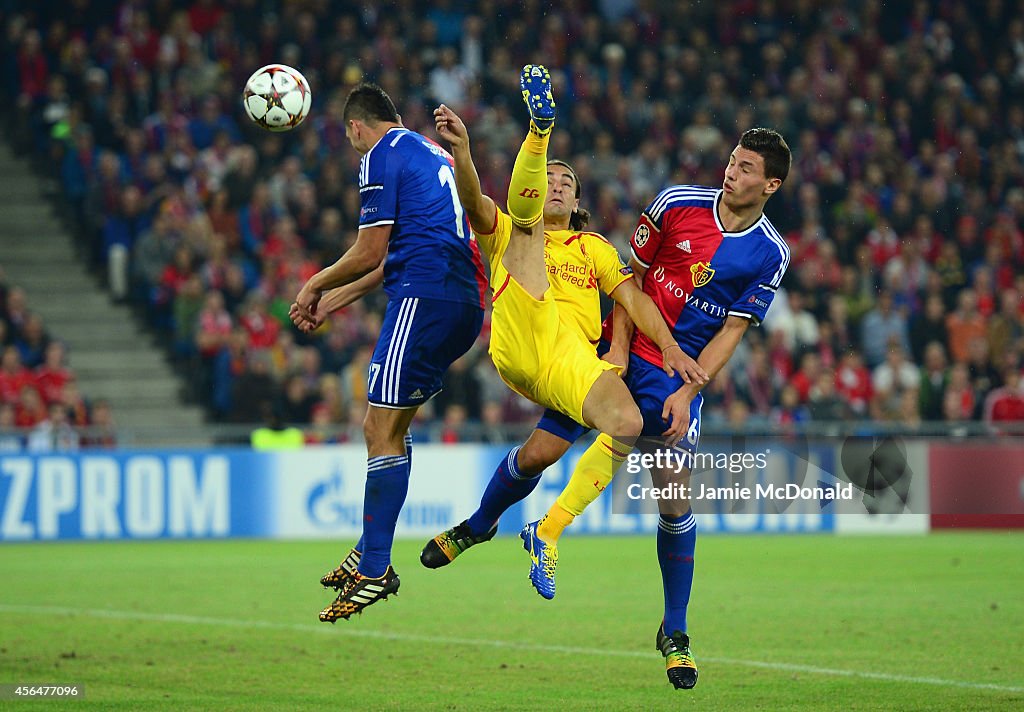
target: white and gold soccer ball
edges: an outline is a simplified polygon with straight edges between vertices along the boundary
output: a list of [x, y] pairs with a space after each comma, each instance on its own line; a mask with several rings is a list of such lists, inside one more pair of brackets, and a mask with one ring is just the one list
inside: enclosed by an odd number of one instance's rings
[[270, 64], [259, 69], [250, 76], [243, 91], [243, 104], [248, 117], [262, 128], [276, 132], [285, 131], [295, 128], [305, 119], [309, 112], [311, 104], [311, 92], [307, 80], [298, 70], [283, 64]]

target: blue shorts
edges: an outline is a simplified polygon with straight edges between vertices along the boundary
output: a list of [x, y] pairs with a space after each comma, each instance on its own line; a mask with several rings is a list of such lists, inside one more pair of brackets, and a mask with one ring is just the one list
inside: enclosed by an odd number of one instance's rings
[[368, 400], [370, 404], [390, 408], [412, 408], [420, 406], [442, 390], [442, 377], [451, 364], [470, 349], [479, 334], [483, 320], [483, 310], [477, 305], [420, 297], [406, 297], [390, 301], [386, 309], [380, 333], [368, 370]]
[[[646, 438], [658, 438], [671, 424], [661, 419], [665, 400], [685, 383], [678, 375], [670, 377], [660, 368], [631, 353], [625, 381], [639, 408], [643, 419], [643, 427], [642, 436]], [[702, 396], [699, 392], [690, 403], [690, 421], [687, 426], [686, 433], [676, 446], [692, 453], [696, 453], [700, 435]]]

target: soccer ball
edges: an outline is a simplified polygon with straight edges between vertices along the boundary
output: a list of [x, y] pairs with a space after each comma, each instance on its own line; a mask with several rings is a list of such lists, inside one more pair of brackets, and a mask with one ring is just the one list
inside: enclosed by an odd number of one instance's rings
[[289, 66], [278, 64], [271, 64], [259, 69], [247, 80], [243, 93], [243, 106], [250, 119], [262, 128], [277, 132], [289, 130], [299, 125], [308, 114], [311, 104], [311, 92], [308, 82], [299, 71]]

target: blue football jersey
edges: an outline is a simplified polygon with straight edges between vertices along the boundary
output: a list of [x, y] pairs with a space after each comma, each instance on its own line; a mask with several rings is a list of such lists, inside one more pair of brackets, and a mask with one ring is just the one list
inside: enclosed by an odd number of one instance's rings
[[[632, 239], [632, 253], [647, 269], [642, 288], [658, 306], [683, 351], [695, 359], [721, 327], [729, 315], [747, 318], [756, 326], [764, 319], [790, 261], [790, 252], [783, 238], [763, 214], [753, 225], [738, 234], [725, 231], [718, 217], [717, 206], [722, 194], [720, 189], [682, 185], [663, 190], [643, 213]], [[637, 329], [632, 344], [632, 352], [656, 365], [661, 365], [661, 352], [649, 338]]]
[[457, 194], [453, 170], [453, 160], [449, 153], [434, 142], [415, 132], [400, 127], [389, 130], [373, 148], [363, 156], [360, 164], [359, 185], [361, 201], [359, 228], [392, 225], [384, 273], [384, 289], [390, 298], [423, 297], [483, 305], [487, 282], [480, 254]]

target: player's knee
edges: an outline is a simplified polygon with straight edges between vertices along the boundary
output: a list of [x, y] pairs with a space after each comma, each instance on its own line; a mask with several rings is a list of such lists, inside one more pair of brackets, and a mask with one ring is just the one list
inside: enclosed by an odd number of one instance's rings
[[394, 452], [404, 452], [404, 432], [398, 433], [386, 417], [381, 417], [374, 412], [375, 408], [369, 408], [363, 424], [363, 433], [369, 457], [373, 457]]
[[676, 519], [681, 517], [691, 510], [690, 502], [688, 498], [668, 498], [659, 501], [659, 512], [661, 516]]
[[615, 418], [614, 431], [607, 433], [617, 438], [636, 438], [641, 434], [643, 427], [643, 422], [641, 414], [638, 408], [634, 405], [630, 408], [623, 408], [616, 412]]
[[520, 475], [527, 477], [534, 477], [553, 464], [564, 454], [565, 449], [546, 442], [531, 439], [526, 442], [517, 453], [517, 467]]

